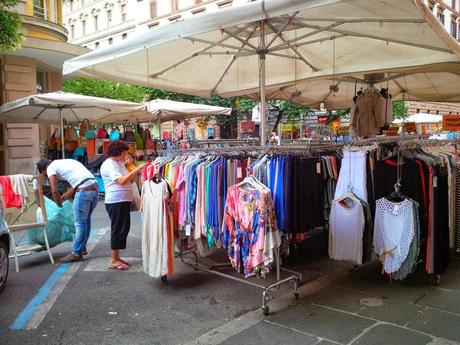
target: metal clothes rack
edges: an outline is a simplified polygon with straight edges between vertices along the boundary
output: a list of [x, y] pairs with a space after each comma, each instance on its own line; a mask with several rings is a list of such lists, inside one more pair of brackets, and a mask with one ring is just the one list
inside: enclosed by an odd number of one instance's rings
[[[276, 281], [270, 284], [261, 284], [229, 274], [219, 271], [219, 268], [231, 267], [231, 263], [224, 263], [207, 266], [201, 265], [198, 260], [198, 256], [196, 252], [192, 250], [188, 250], [184, 251], [180, 245], [178, 256], [183, 264], [196, 270], [202, 271], [258, 288], [262, 290], [262, 301], [261, 308], [264, 315], [270, 315], [268, 303], [272, 298], [270, 292], [278, 289], [283, 285], [287, 283], [293, 292], [296, 301], [299, 297], [298, 288], [302, 283], [302, 273], [282, 267], [281, 268], [280, 248], [278, 247], [275, 252], [275, 259]], [[262, 147], [227, 147], [225, 148], [207, 148], [180, 150], [174, 150], [169, 152], [177, 155], [189, 153], [196, 153], [205, 152], [210, 153], [214, 152], [218, 153], [231, 152], [247, 151], [256, 152], [267, 149]], [[187, 255], [192, 255], [194, 259], [192, 262], [186, 259]], [[281, 277], [281, 271], [291, 274], [286, 277]], [[160, 279], [165, 282], [168, 276], [164, 276]], [[168, 152], [165, 153], [167, 157]]]

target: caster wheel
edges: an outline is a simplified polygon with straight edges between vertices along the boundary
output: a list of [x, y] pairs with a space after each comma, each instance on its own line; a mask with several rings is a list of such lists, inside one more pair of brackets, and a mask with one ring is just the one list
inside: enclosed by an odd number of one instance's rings
[[441, 283], [441, 277], [438, 273], [435, 278], [435, 283], [434, 281], [435, 286], [439, 286]]
[[294, 293], [295, 300], [297, 300], [298, 302], [299, 298], [299, 293]]
[[267, 306], [263, 307], [262, 306], [262, 311], [264, 316], [268, 316], [270, 312], [269, 309], [269, 307]]
[[167, 282], [167, 275], [165, 275], [161, 277], [161, 281], [163, 282]]

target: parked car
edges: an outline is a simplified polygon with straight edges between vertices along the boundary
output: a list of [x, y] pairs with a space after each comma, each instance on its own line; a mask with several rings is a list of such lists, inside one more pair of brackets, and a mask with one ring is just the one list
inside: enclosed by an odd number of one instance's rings
[[0, 292], [2, 292], [6, 284], [9, 268], [9, 261], [10, 241], [10, 236], [6, 229], [0, 226]]

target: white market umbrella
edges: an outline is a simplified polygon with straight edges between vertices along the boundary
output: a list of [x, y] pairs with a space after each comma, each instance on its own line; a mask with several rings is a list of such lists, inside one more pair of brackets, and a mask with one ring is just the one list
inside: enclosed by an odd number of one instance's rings
[[145, 106], [139, 103], [128, 102], [103, 98], [93, 97], [70, 93], [60, 92], [52, 92], [54, 93], [39, 94], [26, 97], [5, 104], [0, 107], [0, 121], [4, 122], [9, 121], [26, 120], [39, 122], [48, 121], [60, 121], [61, 129], [61, 136], [62, 152], [63, 158], [65, 158], [64, 145], [64, 120], [68, 122], [80, 122], [87, 118], [91, 122], [104, 115], [125, 114], [141, 113], [145, 112]]
[[420, 123], [438, 123], [442, 122], [443, 116], [439, 115], [423, 113], [418, 113], [410, 116], [404, 119], [398, 119], [392, 122], [396, 123], [411, 122]]
[[[115, 80], [207, 97], [214, 93], [224, 96], [251, 95], [257, 92], [261, 102], [261, 143], [266, 143], [265, 91], [295, 82], [317, 78], [403, 69], [455, 62], [459, 62], [460, 46], [446, 31], [421, 0], [261, 0], [189, 18], [138, 34], [123, 42], [68, 60], [64, 65], [64, 74], [79, 73], [98, 78]], [[314, 98], [318, 104], [321, 99]]]
[[[161, 123], [174, 120], [181, 120], [209, 115], [230, 115], [232, 110], [231, 108], [184, 102], [160, 99], [156, 99], [145, 103], [146, 109], [147, 111], [140, 115], [135, 119], [139, 122], [149, 122], [153, 120], [159, 121]], [[108, 114], [96, 118], [95, 122], [107, 122], [124, 121], [132, 119], [133, 117], [126, 114]]]

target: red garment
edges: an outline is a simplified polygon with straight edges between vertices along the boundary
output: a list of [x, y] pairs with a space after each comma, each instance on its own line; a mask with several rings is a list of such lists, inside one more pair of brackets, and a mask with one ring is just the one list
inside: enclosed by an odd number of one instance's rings
[[11, 180], [9, 176], [0, 176], [0, 182], [2, 189], [3, 193], [4, 207], [7, 208], [15, 207], [16, 208], [22, 208], [22, 199], [20, 195], [15, 194], [12, 188]]

